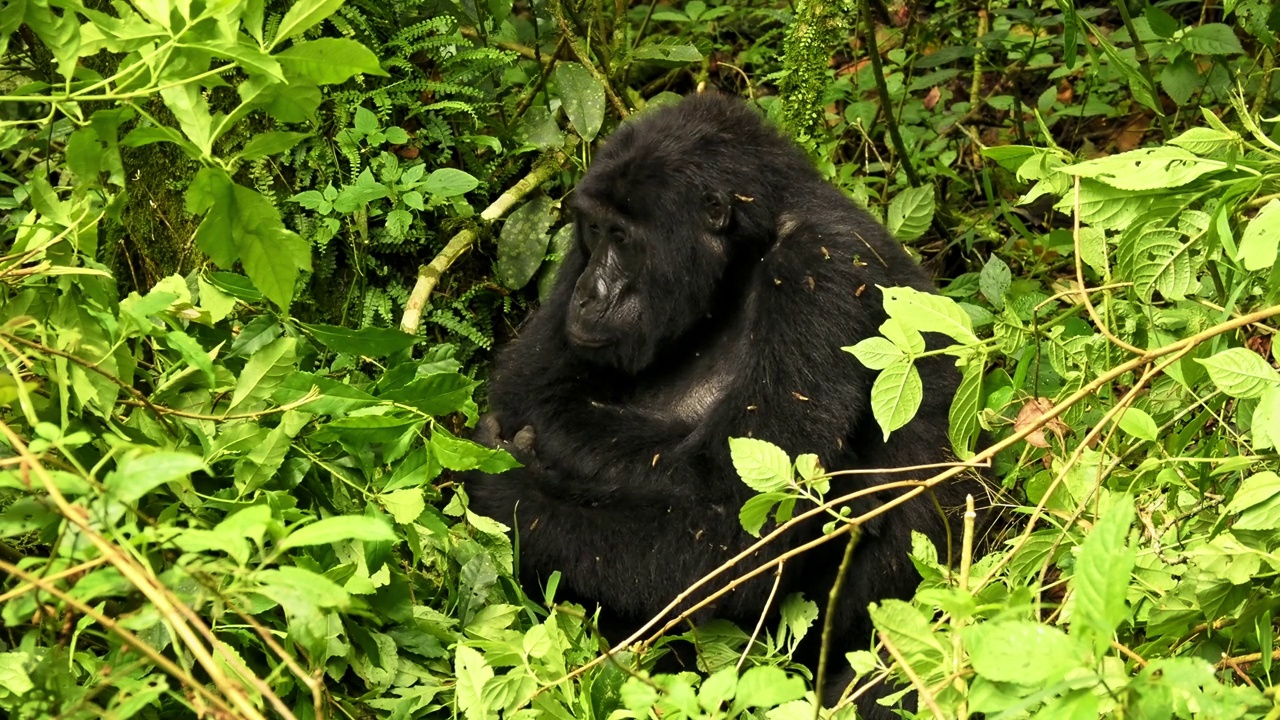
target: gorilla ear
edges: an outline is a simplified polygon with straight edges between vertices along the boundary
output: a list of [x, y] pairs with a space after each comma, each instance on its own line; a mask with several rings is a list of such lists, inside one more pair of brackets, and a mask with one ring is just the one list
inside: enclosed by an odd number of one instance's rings
[[709, 229], [715, 232], [723, 232], [729, 225], [732, 214], [732, 208], [729, 195], [722, 191], [715, 190], [705, 192], [703, 196], [703, 207], [704, 217]]

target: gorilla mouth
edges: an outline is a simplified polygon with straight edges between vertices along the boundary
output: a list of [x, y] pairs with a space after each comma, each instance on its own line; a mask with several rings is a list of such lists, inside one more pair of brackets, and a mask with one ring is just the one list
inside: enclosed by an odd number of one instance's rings
[[566, 334], [571, 344], [576, 347], [590, 349], [596, 349], [603, 348], [612, 344], [612, 340], [606, 336], [586, 334], [579, 328], [571, 326], [567, 329]]

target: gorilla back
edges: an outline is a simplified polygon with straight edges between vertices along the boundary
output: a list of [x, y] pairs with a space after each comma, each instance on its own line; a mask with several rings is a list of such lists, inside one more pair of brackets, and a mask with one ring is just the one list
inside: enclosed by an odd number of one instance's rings
[[[641, 624], [691, 584], [751, 543], [738, 521], [738, 510], [753, 493], [740, 481], [729, 459], [728, 437], [755, 437], [775, 443], [790, 453], [816, 453], [828, 469], [901, 467], [948, 461], [947, 417], [959, 375], [945, 358], [923, 359], [924, 401], [916, 418], [884, 443], [868, 401], [874, 374], [841, 349], [873, 334], [885, 319], [879, 286], [906, 286], [933, 292], [931, 281], [881, 225], [819, 177], [802, 153], [739, 100], [701, 94], [621, 124], [569, 200], [576, 213], [576, 243], [563, 264], [553, 294], [497, 359], [490, 390], [491, 416], [483, 421], [479, 439], [509, 448], [527, 467], [498, 476], [474, 476], [467, 481], [474, 509], [509, 523], [518, 522], [524, 582], [535, 583], [559, 569], [563, 586], [581, 600], [600, 602], [621, 632]], [[909, 558], [911, 529], [922, 531], [945, 551], [946, 522], [930, 500], [917, 498], [864, 527], [834, 620], [836, 650], [867, 647], [871, 630], [865, 608], [874, 599], [910, 597], [918, 580]], [[824, 606], [843, 548], [835, 541], [786, 562], [781, 592], [801, 591]], [[712, 614], [751, 625], [765, 604], [773, 579], [767, 572], [717, 601]], [[831, 491], [840, 494], [913, 474], [838, 476]], [[821, 533], [816, 524], [769, 546], [754, 558], [762, 562]], [[973, 487], [958, 483], [937, 488], [942, 506], [956, 507]], [[854, 511], [864, 511], [884, 500], [869, 499]]]

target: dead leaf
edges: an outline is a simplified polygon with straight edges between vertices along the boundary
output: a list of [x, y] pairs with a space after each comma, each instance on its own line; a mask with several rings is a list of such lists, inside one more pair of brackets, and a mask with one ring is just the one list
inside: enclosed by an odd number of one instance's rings
[[[1014, 427], [1014, 432], [1020, 432], [1040, 422], [1044, 415], [1054, 408], [1053, 402], [1049, 398], [1038, 397], [1030, 400], [1021, 408], [1015, 420]], [[1050, 431], [1060, 440], [1068, 428], [1060, 419], [1054, 418], [1030, 433], [1024, 438], [1027, 443], [1035, 447], [1048, 448], [1049, 444], [1044, 434], [1046, 430]]]

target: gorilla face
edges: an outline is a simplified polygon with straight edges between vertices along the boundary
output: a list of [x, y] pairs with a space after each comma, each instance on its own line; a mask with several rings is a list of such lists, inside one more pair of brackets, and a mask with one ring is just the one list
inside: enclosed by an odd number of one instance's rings
[[[565, 333], [570, 347], [583, 358], [632, 374], [643, 371], [663, 349], [686, 334], [710, 309], [729, 259], [728, 231], [733, 210], [725, 193], [714, 191], [691, 193], [665, 182], [667, 188], [648, 192], [639, 205], [659, 212], [634, 213], [590, 189], [615, 185], [607, 174], [628, 176], [630, 167], [597, 164], [575, 198], [578, 261], [564, 267], [584, 267], [577, 277], [566, 313]], [[692, 194], [693, 201], [678, 199]]]

